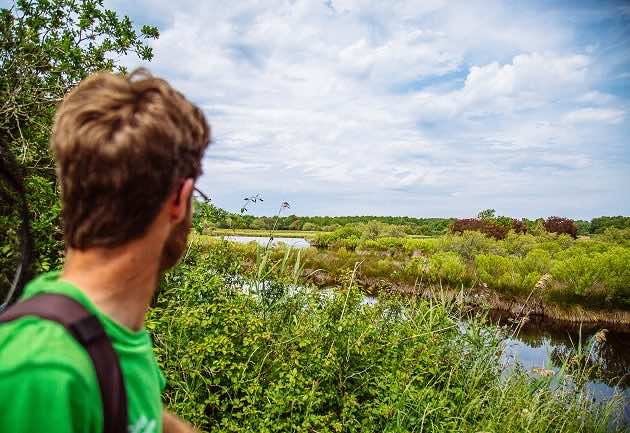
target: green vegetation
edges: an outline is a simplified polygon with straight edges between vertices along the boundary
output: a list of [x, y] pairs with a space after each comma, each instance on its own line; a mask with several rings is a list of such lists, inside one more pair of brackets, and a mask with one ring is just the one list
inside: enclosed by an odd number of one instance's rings
[[200, 233], [215, 228], [244, 230], [242, 229], [265, 229], [270, 230], [274, 228], [280, 231], [333, 231], [339, 227], [354, 224], [367, 223], [372, 221], [397, 226], [403, 233], [411, 235], [424, 235], [433, 236], [446, 233], [450, 224], [455, 220], [451, 218], [424, 218], [377, 216], [299, 216], [293, 215], [283, 216], [279, 215], [270, 217], [265, 216], [257, 217], [244, 212], [232, 213], [224, 210], [209, 203], [197, 203], [196, 227]]
[[[369, 291], [384, 289], [399, 289], [419, 292], [425, 289], [446, 288], [472, 290], [489, 288], [503, 295], [563, 306], [578, 305], [593, 308], [611, 308], [630, 309], [630, 230], [609, 228], [602, 234], [586, 239], [573, 239], [567, 235], [550, 234], [545, 232], [538, 235], [509, 233], [504, 240], [496, 240], [477, 232], [466, 231], [462, 234], [451, 234], [431, 239], [415, 239], [403, 236], [386, 236], [391, 228], [379, 223], [370, 223], [366, 225], [348, 225], [329, 233], [321, 233], [312, 240], [312, 244], [321, 248], [311, 248], [302, 252], [301, 260], [313, 280], [325, 285], [338, 283], [344, 274], [359, 262], [355, 277]], [[254, 245], [235, 245], [252, 262], [257, 250]], [[538, 284], [543, 279], [544, 285]]]
[[[453, 218], [425, 218], [382, 216], [299, 216], [293, 215], [283, 216], [279, 214], [274, 216], [254, 216], [246, 213], [251, 198], [247, 198], [246, 204], [239, 213], [229, 212], [210, 203], [196, 203], [197, 214], [195, 218], [195, 225], [199, 233], [204, 232], [208, 233], [216, 228], [237, 230], [241, 231], [249, 229], [260, 230], [297, 231], [322, 231], [331, 232], [343, 226], [376, 222], [398, 227], [404, 234], [412, 236], [437, 236], [446, 234], [457, 220]], [[516, 220], [507, 216], [496, 216], [495, 209], [486, 209], [478, 212], [477, 219], [486, 224], [492, 224], [504, 229], [506, 234], [511, 228], [519, 232], [537, 232], [543, 230], [558, 231], [558, 219], [565, 223], [574, 224], [577, 235], [584, 236], [603, 233], [609, 227], [622, 229], [630, 227], [630, 217], [619, 216], [613, 217], [601, 217], [588, 221], [581, 220], [573, 221], [561, 218], [551, 217], [547, 219], [539, 218], [534, 220], [526, 219]]]
[[610, 228], [623, 229], [630, 229], [630, 217], [624, 216], [618, 216], [610, 217], [605, 216], [601, 217], [592, 219], [590, 227], [590, 233], [603, 233], [606, 229]]
[[[259, 431], [264, 432], [386, 432], [419, 431], [444, 432], [606, 432], [617, 400], [599, 408], [580, 389], [580, 376], [571, 378], [566, 362], [555, 375], [527, 373], [519, 368], [503, 376], [500, 357], [504, 332], [474, 319], [462, 327], [456, 307], [412, 298], [382, 296], [376, 305], [365, 305], [350, 271], [342, 274], [339, 288], [328, 291], [314, 290], [297, 277], [301, 268], [300, 251], [277, 250], [249, 257], [246, 250], [226, 241], [212, 240], [194, 244], [181, 265], [163, 277], [160, 293], [147, 324], [154, 337], [158, 359], [167, 377], [166, 399], [170, 407], [206, 431], [229, 432]], [[450, 273], [452, 257], [460, 257], [453, 252], [436, 255], [436, 272]]]

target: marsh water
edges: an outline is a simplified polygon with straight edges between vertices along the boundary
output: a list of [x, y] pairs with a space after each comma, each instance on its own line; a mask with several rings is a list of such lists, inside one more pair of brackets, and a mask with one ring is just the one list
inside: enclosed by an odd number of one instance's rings
[[[564, 360], [580, 350], [588, 356], [591, 372], [585, 388], [595, 401], [604, 402], [610, 399], [617, 393], [623, 397], [622, 419], [630, 432], [630, 330], [608, 330], [603, 333], [605, 340], [592, 344], [596, 333], [606, 328], [598, 326], [560, 324], [549, 320], [540, 319], [528, 321], [517, 334], [507, 339], [503, 356], [504, 365], [509, 369], [518, 364], [529, 371], [558, 371]], [[510, 319], [500, 313], [492, 313], [489, 318], [495, 323], [503, 324], [508, 323]]]
[[[502, 360], [507, 372], [518, 365], [531, 372], [543, 372], [558, 371], [564, 359], [580, 350], [587, 351], [592, 372], [586, 385], [589, 394], [595, 401], [604, 402], [619, 393], [624, 400], [622, 417], [630, 430], [630, 329], [610, 329], [605, 332], [605, 340], [587, 347], [587, 342], [592, 341], [594, 335], [606, 327], [590, 325], [561, 324], [552, 320], [538, 319], [534, 318], [523, 325], [517, 333], [506, 339]], [[271, 245], [284, 243], [295, 248], [307, 248], [310, 244], [305, 238], [288, 238], [276, 237], [271, 240]], [[264, 246], [270, 242], [270, 237], [234, 236], [226, 236], [226, 240], [245, 243], [254, 241]], [[490, 312], [488, 319], [499, 325], [511, 325], [511, 318], [500, 312]], [[364, 302], [368, 304], [379, 302], [373, 296], [366, 296]]]
[[[306, 248], [310, 246], [310, 244], [307, 239], [301, 238], [275, 237], [271, 241], [272, 246], [278, 245], [279, 243], [283, 243], [294, 248]], [[255, 242], [263, 246], [267, 246], [270, 241], [271, 237], [245, 236], [224, 236], [223, 238], [226, 240], [235, 242], [244, 243]]]

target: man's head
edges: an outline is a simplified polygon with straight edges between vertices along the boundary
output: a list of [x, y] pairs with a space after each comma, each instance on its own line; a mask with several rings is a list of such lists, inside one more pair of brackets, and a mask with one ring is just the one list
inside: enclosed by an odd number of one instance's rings
[[190, 225], [190, 197], [194, 182], [201, 173], [201, 159], [210, 139], [210, 130], [202, 111], [164, 81], [140, 70], [126, 77], [105, 73], [95, 74], [84, 80], [65, 97], [57, 112], [51, 142], [57, 165], [57, 173], [62, 189], [64, 232], [67, 247], [78, 250], [93, 248], [115, 248], [144, 236], [159, 215], [166, 215], [164, 220], [173, 226], [164, 246], [163, 268], [173, 265], [181, 254]]

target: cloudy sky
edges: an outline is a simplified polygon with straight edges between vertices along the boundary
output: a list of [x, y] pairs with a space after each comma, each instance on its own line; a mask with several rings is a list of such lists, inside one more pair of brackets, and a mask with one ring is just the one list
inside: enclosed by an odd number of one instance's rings
[[156, 57], [147, 67], [170, 81], [204, 109], [213, 129], [214, 141], [204, 160], [205, 173], [199, 183], [220, 207], [237, 211], [245, 196], [260, 193], [266, 202], [251, 209], [253, 214], [272, 214], [285, 199], [297, 215], [358, 215], [471, 216], [483, 208], [493, 207], [500, 214], [522, 217], [558, 215], [581, 218], [630, 212], [630, 3], [555, 1], [379, 1], [375, 0], [283, 1], [134, 1], [110, 0], [107, 4], [141, 24], [156, 24], [162, 36], [152, 43]]

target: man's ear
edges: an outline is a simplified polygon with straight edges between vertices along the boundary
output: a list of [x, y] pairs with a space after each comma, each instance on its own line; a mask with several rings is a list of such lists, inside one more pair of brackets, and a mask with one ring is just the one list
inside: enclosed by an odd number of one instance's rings
[[186, 218], [189, 206], [189, 202], [193, 189], [194, 182], [192, 178], [186, 178], [180, 188], [174, 191], [171, 195], [168, 204], [168, 212], [170, 221], [175, 224], [179, 223]]

